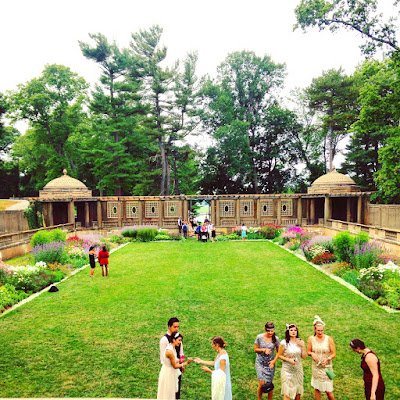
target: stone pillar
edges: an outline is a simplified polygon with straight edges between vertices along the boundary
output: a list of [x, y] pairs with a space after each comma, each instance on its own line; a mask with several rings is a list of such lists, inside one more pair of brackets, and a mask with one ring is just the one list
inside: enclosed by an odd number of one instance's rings
[[159, 228], [161, 228], [163, 227], [164, 209], [164, 201], [160, 200], [158, 201], [159, 207], [159, 213], [158, 224]]
[[211, 200], [211, 214], [210, 216], [212, 224], [214, 224], [215, 226], [216, 220], [216, 200]]
[[302, 226], [302, 199], [300, 196], [297, 200], [297, 215], [298, 225]]
[[277, 224], [280, 225], [282, 224], [281, 211], [281, 200], [279, 197], [276, 201], [277, 213]]
[[363, 223], [362, 216], [362, 200], [363, 200], [361, 196], [357, 198], [357, 222], [358, 224], [362, 224]]
[[119, 200], [117, 204], [118, 204], [117, 206], [118, 220], [117, 225], [118, 227], [122, 227], [122, 212], [123, 214], [122, 202]]
[[46, 204], [48, 205], [48, 209], [48, 211], [47, 209], [48, 215], [48, 220], [46, 221], [48, 225], [49, 226], [53, 226], [54, 224], [53, 208], [53, 204], [54, 203], [50, 202]]
[[366, 225], [370, 225], [369, 209], [370, 201], [370, 196], [366, 197], [363, 197], [364, 209], [364, 214], [363, 223]]
[[236, 199], [235, 204], [235, 211], [236, 225], [239, 226], [241, 225], [240, 208], [240, 199]]
[[100, 200], [98, 200], [97, 203], [97, 219], [98, 227], [101, 228], [102, 228], [102, 205]]
[[347, 222], [351, 222], [351, 199], [350, 197], [345, 200], [347, 200], [346, 203], [346, 220]]
[[126, 200], [123, 200], [121, 204], [122, 217], [122, 221], [123, 223], [126, 222], [127, 218], [127, 204]]
[[330, 196], [325, 196], [324, 207], [324, 224], [326, 225], [328, 219], [331, 219], [332, 215], [331, 212], [331, 199], [328, 197]]
[[75, 227], [75, 209], [74, 202], [75, 201], [71, 200], [68, 205], [68, 223], [70, 223], [74, 224], [74, 229]]
[[143, 211], [144, 201], [139, 199], [138, 204], [138, 224], [141, 225], [143, 224]]
[[185, 200], [181, 200], [181, 203], [183, 203], [183, 220], [188, 221], [188, 200], [184, 199]]
[[217, 199], [216, 202], [216, 218], [215, 222], [216, 221], [215, 225], [218, 226], [220, 226], [221, 221], [220, 220], [220, 200]]
[[260, 226], [261, 224], [261, 200], [259, 199], [257, 199], [255, 203], [256, 203], [256, 210], [257, 226]]
[[313, 198], [311, 199], [310, 200], [310, 214], [311, 224], [315, 224], [316, 220], [315, 222], [315, 199]]
[[89, 205], [89, 204], [90, 203], [86, 202], [84, 203], [85, 219], [85, 227], [89, 227], [90, 223]]

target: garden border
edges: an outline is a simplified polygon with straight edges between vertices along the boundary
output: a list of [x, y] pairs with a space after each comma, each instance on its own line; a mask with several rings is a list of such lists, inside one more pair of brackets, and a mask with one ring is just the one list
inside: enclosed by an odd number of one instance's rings
[[382, 309], [388, 313], [393, 314], [400, 313], [400, 310], [396, 310], [387, 306], [383, 306], [378, 304], [372, 299], [367, 296], [361, 292], [354, 286], [347, 282], [343, 279], [325, 270], [321, 267], [308, 261], [303, 255], [296, 253], [285, 248], [277, 243], [270, 240], [270, 241], [284, 250], [292, 254], [305, 262], [311, 266], [349, 289], [371, 303], [381, 309]]
[[[91, 264], [87, 264], [75, 270], [69, 275], [65, 277], [60, 281], [47, 286], [41, 290], [24, 299], [10, 307], [0, 314], [0, 318], [19, 307], [31, 301], [43, 293], [48, 291], [52, 285], [57, 286], [61, 283], [68, 279], [89, 266]], [[129, 242], [123, 244], [116, 248], [110, 250], [110, 254], [111, 254], [129, 244]]]

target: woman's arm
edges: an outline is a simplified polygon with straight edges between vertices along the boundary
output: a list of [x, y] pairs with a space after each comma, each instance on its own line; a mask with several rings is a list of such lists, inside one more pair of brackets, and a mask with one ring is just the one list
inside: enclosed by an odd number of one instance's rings
[[215, 365], [215, 361], [205, 361], [201, 359], [198, 357], [197, 356], [194, 360], [197, 364], [201, 364], [210, 366], [214, 366]]
[[280, 360], [285, 361], [291, 363], [293, 365], [295, 365], [295, 361], [294, 360], [287, 357], [283, 356], [284, 350], [284, 346], [281, 344], [280, 344], [277, 355], [277, 358], [282, 359]]
[[336, 356], [336, 350], [334, 342], [332, 338], [330, 336], [328, 340], [329, 342], [329, 346], [331, 355], [324, 360], [323, 361], [322, 363], [324, 367], [330, 360], [333, 360]]
[[371, 395], [370, 400], [375, 400], [376, 398], [376, 392], [379, 380], [378, 360], [376, 356], [376, 355], [369, 353], [365, 358], [365, 362], [366, 362], [372, 374], [372, 380]]
[[225, 372], [226, 364], [226, 360], [222, 358], [220, 360], [220, 369]]
[[316, 362], [318, 362], [318, 358], [316, 354], [313, 352], [312, 345], [312, 337], [310, 337], [308, 338], [307, 349], [307, 354], [312, 357], [312, 359]]
[[302, 339], [298, 339], [297, 342], [298, 345], [301, 349], [301, 357], [305, 360], [307, 357], [307, 353], [305, 344], [303, 340]]
[[177, 362], [175, 357], [172, 351], [170, 350], [166, 350], [165, 354], [166, 356], [170, 361], [173, 368], [178, 369], [182, 367], [184, 365]]
[[259, 345], [255, 344], [254, 347], [254, 351], [259, 354], [261, 353], [265, 353], [267, 355], [271, 354], [272, 350], [267, 348], [260, 348]]

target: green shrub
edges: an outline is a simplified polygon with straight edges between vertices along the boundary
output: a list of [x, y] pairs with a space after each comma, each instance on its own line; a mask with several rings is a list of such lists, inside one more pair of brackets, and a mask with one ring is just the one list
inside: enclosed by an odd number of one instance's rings
[[344, 280], [354, 286], [358, 285], [357, 284], [359, 275], [357, 271], [353, 270], [349, 270], [351, 271], [347, 271], [342, 277]]
[[137, 235], [137, 229], [131, 228], [126, 228], [121, 232], [122, 236], [131, 238], [136, 239]]
[[43, 230], [37, 232], [32, 236], [30, 244], [31, 244], [32, 248], [38, 245], [42, 245], [46, 243], [48, 243], [48, 235], [47, 231]]
[[238, 240], [241, 238], [234, 233], [230, 233], [232, 234], [224, 235], [220, 235], [216, 236], [215, 241], [220, 242], [218, 241], [223, 241]]
[[400, 309], [400, 278], [398, 274], [398, 273], [394, 274], [391, 274], [391, 277], [383, 282], [383, 288], [385, 292], [385, 296], [387, 300], [387, 304], [391, 307], [396, 309]]
[[170, 236], [166, 234], [157, 234], [154, 239], [155, 241], [170, 240], [171, 240]]
[[66, 242], [66, 237], [67, 233], [65, 231], [61, 231], [63, 230], [56, 228], [58, 229], [50, 230], [52, 231], [47, 231], [49, 235], [49, 239], [48, 243], [52, 242], [56, 242], [60, 241], [62, 242]]
[[30, 243], [32, 247], [32, 248], [38, 245], [42, 245], [46, 243], [59, 242], [65, 242], [66, 240], [66, 232], [65, 232], [60, 229], [56, 229], [52, 230], [42, 230], [37, 232], [33, 235]]
[[137, 231], [137, 239], [138, 241], [147, 242], [153, 241], [156, 236], [158, 233], [158, 232], [157, 228], [142, 228]]
[[354, 247], [355, 241], [354, 243], [354, 238], [349, 231], [344, 231], [337, 234], [333, 239], [335, 249], [335, 253], [339, 261], [350, 263], [352, 254], [353, 256]]
[[124, 243], [124, 241], [122, 237], [117, 235], [113, 235], [108, 239], [111, 243], [115, 243], [120, 244]]
[[374, 300], [376, 300], [381, 297], [385, 295], [384, 289], [383, 289], [382, 285], [378, 282], [371, 281], [369, 282], [362, 281], [358, 281], [355, 285], [359, 291], [366, 295], [368, 297]]
[[3, 286], [0, 286], [0, 311], [3, 311], [6, 307], [11, 306], [16, 303], [22, 300], [28, 296], [28, 294], [22, 291], [17, 290], [12, 286], [7, 284]]

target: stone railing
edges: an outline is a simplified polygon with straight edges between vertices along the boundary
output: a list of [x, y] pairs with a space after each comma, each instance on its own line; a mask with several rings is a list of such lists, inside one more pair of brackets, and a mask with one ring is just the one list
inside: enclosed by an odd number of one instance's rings
[[328, 219], [326, 226], [329, 228], [334, 229], [339, 231], [343, 231], [347, 230], [352, 233], [356, 234], [362, 231], [367, 233], [371, 239], [376, 239], [395, 242], [400, 242], [400, 230], [371, 226], [354, 223]]
[[29, 243], [32, 237], [36, 232], [46, 230], [52, 230], [57, 228], [68, 231], [74, 231], [74, 223], [70, 223], [66, 224], [57, 225], [49, 227], [12, 233], [0, 235], [0, 249], [4, 249], [20, 245]]

